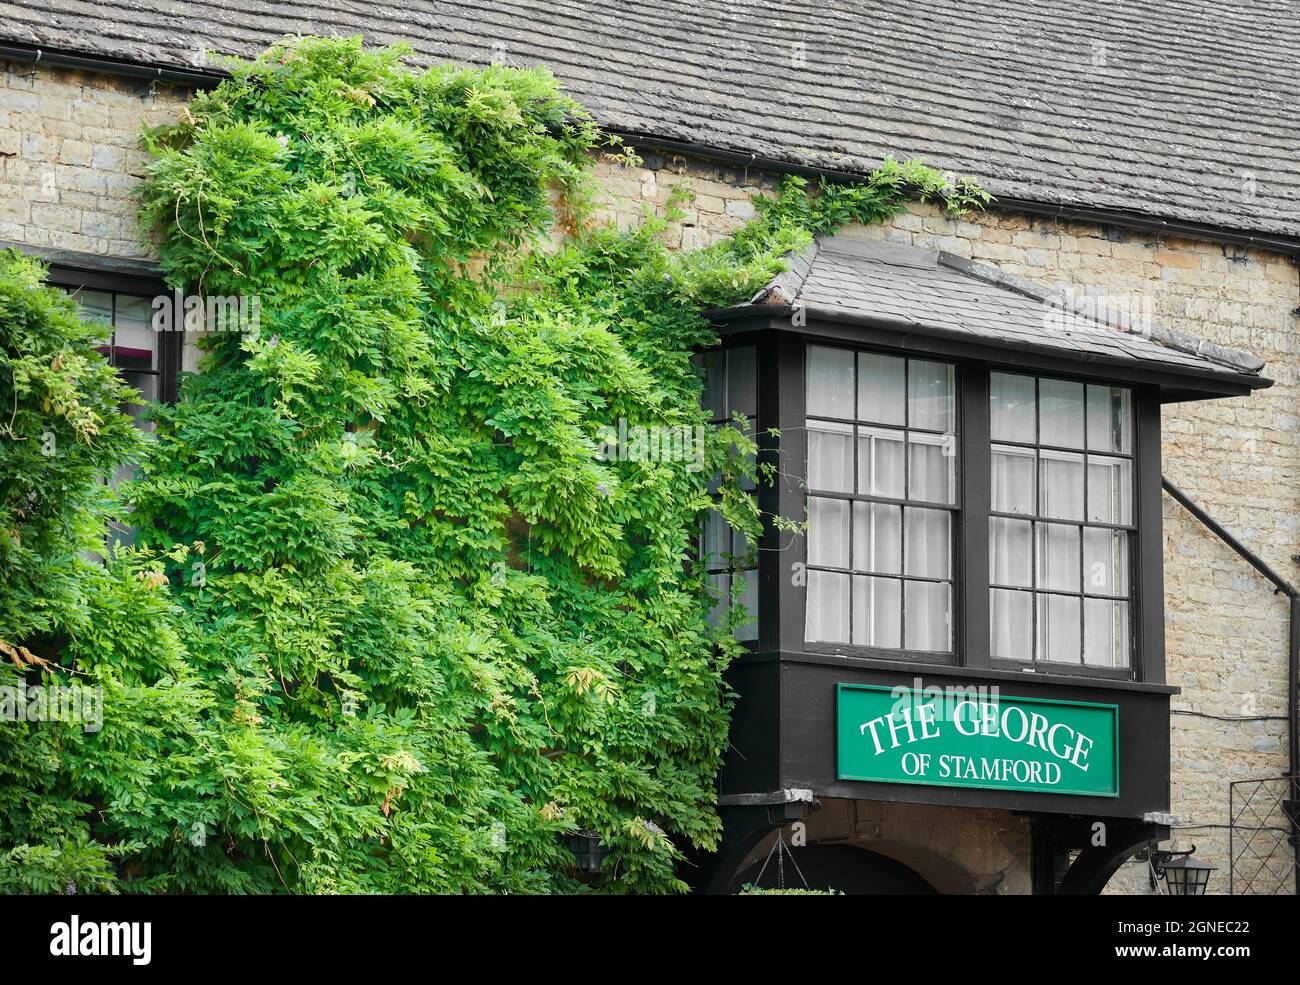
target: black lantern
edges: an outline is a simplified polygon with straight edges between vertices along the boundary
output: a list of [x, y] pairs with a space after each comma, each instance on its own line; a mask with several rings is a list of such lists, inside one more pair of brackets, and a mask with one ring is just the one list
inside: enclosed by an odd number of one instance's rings
[[1164, 874], [1170, 895], [1205, 895], [1210, 875], [1217, 868], [1188, 854], [1170, 860], [1164, 866]]
[[1193, 846], [1189, 851], [1181, 852], [1159, 851], [1154, 850], [1150, 852], [1150, 860], [1152, 868], [1152, 884], [1155, 889], [1157, 879], [1165, 879], [1169, 895], [1205, 895], [1210, 875], [1217, 867], [1193, 857], [1197, 847]]
[[599, 873], [603, 859], [607, 852], [597, 833], [588, 831], [573, 831], [568, 833], [568, 845], [575, 858], [576, 868], [580, 873], [595, 874]]

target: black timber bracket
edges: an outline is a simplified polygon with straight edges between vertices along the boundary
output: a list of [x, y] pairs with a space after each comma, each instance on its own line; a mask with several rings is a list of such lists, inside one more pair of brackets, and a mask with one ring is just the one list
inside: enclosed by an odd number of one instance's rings
[[1171, 832], [1168, 825], [1145, 820], [1106, 818], [1066, 818], [1038, 815], [1033, 820], [1032, 861], [1033, 891], [1034, 895], [1098, 895], [1121, 866], [1137, 852], [1154, 843], [1168, 840]]

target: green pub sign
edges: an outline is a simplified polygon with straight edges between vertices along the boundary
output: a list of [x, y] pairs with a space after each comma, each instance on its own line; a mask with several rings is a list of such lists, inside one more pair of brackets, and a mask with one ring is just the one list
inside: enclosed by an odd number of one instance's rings
[[1118, 709], [1115, 705], [1002, 696], [980, 688], [891, 688], [840, 683], [837, 696], [837, 771], [839, 779], [1111, 797], [1119, 795], [1118, 750]]

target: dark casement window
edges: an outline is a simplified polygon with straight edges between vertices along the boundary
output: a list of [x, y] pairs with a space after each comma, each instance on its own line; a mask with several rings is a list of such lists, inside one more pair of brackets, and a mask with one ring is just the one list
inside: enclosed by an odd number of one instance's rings
[[[712, 617], [714, 624], [718, 623], [729, 604], [733, 588], [739, 592], [739, 601], [749, 620], [736, 629], [736, 638], [747, 642], [757, 640], [758, 585], [757, 564], [743, 535], [731, 529], [718, 510], [710, 510], [706, 516], [700, 547], [712, 592], [717, 601]], [[756, 434], [757, 409], [757, 350], [753, 345], [705, 353], [698, 359], [706, 368], [704, 401], [713, 425], [732, 423], [737, 413], [747, 421], [746, 432], [751, 438]], [[754, 492], [754, 483], [746, 481], [745, 486]]]
[[958, 508], [955, 367], [949, 363], [827, 346], [809, 346], [806, 351], [807, 563], [806, 641], [947, 654], [953, 650], [954, 511]]
[[990, 374], [991, 504], [989, 524], [990, 654], [994, 659], [1128, 669], [1132, 661], [1131, 544], [1134, 533], [1133, 404], [1129, 388], [997, 372]]
[[[106, 323], [112, 330], [99, 351], [140, 394], [143, 401], [175, 402], [181, 360], [182, 332], [155, 332], [152, 323], [154, 298], [166, 292], [165, 283], [153, 276], [85, 269], [54, 264], [49, 268], [48, 281], [64, 290], [79, 304], [82, 317]], [[137, 426], [152, 431], [152, 423], [143, 420], [144, 406], [128, 402], [121, 410], [133, 417]], [[131, 466], [122, 466], [111, 479], [118, 483], [131, 475]]]

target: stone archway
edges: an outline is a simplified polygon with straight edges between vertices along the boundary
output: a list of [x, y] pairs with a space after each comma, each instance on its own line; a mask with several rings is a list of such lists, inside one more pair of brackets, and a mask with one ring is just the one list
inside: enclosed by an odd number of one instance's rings
[[[903, 867], [933, 891], [945, 895], [985, 894], [1018, 895], [1031, 893], [1031, 843], [1029, 819], [1001, 811], [916, 804], [826, 798], [800, 820], [788, 821], [780, 829], [786, 843], [797, 852], [800, 846], [845, 847]], [[740, 878], [757, 872], [778, 836], [770, 829], [736, 859], [733, 878], [725, 879], [713, 891], [735, 891], [744, 881]], [[898, 873], [887, 865], [849, 855], [840, 856], [855, 869], [873, 869], [882, 885], [893, 884]], [[787, 869], [786, 887], [796, 885]]]

